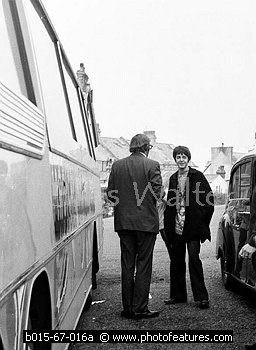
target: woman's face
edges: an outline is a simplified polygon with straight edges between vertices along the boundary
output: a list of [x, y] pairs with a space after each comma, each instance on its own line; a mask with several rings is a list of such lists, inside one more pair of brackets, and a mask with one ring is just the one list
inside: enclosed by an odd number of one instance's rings
[[184, 154], [177, 154], [175, 159], [176, 163], [177, 164], [179, 169], [182, 170], [186, 170], [188, 166], [189, 161], [188, 157]]

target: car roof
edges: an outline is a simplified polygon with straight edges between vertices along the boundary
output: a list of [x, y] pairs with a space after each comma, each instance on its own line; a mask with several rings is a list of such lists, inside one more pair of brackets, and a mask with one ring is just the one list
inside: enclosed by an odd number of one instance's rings
[[254, 149], [250, 151], [246, 154], [242, 156], [233, 164], [232, 168], [233, 168], [242, 161], [249, 159], [256, 158], [256, 149]]

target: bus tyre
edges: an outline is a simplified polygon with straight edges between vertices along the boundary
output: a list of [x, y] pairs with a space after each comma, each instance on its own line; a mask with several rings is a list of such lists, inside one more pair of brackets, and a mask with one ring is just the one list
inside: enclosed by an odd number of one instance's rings
[[90, 310], [89, 309], [92, 303], [92, 292], [91, 290], [87, 297], [83, 310], [84, 311]]
[[94, 291], [97, 287], [97, 276], [95, 272], [93, 272], [92, 275], [92, 288]]

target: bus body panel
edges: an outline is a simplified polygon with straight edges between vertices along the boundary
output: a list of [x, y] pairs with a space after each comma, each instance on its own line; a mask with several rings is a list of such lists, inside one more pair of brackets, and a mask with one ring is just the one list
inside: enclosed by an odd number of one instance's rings
[[[21, 350], [28, 349], [22, 341], [24, 329], [42, 329], [46, 331], [52, 329], [74, 329], [93, 286], [93, 278], [98, 269], [99, 261], [103, 246], [103, 232], [102, 209], [99, 172], [96, 167], [95, 150], [97, 143], [95, 136], [95, 122], [91, 96], [82, 92], [61, 44], [40, 0], [1, 0], [0, 5], [0, 25], [4, 54], [0, 58], [0, 207], [0, 341], [5, 349]], [[59, 350], [66, 349], [69, 345], [60, 343], [46, 349]], [[40, 50], [44, 53], [47, 64], [41, 59]], [[47, 69], [51, 63], [55, 69], [51, 73]]]
[[31, 266], [45, 257], [51, 249], [53, 242], [53, 225], [52, 206], [50, 180], [50, 172], [49, 161], [46, 156], [41, 160], [39, 160], [9, 151], [0, 148], [0, 165], [2, 172], [0, 179], [1, 195], [0, 193], [1, 209], [0, 215], [1, 219], [1, 225], [0, 229], [1, 235], [0, 278], [0, 294], [4, 287], [8, 285], [20, 275], [31, 268]]

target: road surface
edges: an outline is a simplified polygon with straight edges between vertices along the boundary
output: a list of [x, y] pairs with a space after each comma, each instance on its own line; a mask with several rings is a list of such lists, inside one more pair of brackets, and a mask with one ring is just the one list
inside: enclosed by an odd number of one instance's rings
[[93, 330], [199, 330], [233, 330], [233, 343], [207, 343], [178, 343], [168, 344], [164, 343], [134, 344], [123, 343], [115, 344], [93, 344], [83, 343], [71, 344], [68, 350], [96, 349], [111, 349], [161, 349], [184, 350], [191, 349], [195, 350], [208, 349], [243, 350], [245, 344], [256, 342], [256, 303], [245, 294], [240, 291], [228, 291], [223, 287], [221, 279], [220, 264], [215, 257], [215, 249], [216, 235], [219, 219], [224, 209], [224, 206], [216, 206], [214, 215], [211, 223], [212, 241], [203, 243], [201, 251], [206, 285], [209, 291], [210, 303], [210, 309], [204, 310], [198, 309], [193, 301], [189, 278], [187, 273], [188, 289], [188, 303], [166, 306], [162, 301], [169, 297], [169, 258], [164, 244], [160, 235], [158, 235], [154, 252], [153, 270], [149, 305], [150, 309], [161, 311], [159, 318], [147, 320], [128, 320], [120, 317], [121, 305], [120, 270], [120, 255], [119, 240], [117, 234], [113, 232], [113, 217], [104, 219], [104, 254], [100, 266], [100, 271], [97, 278], [99, 287], [93, 292], [93, 303], [90, 309], [82, 314], [77, 329], [86, 331]]

